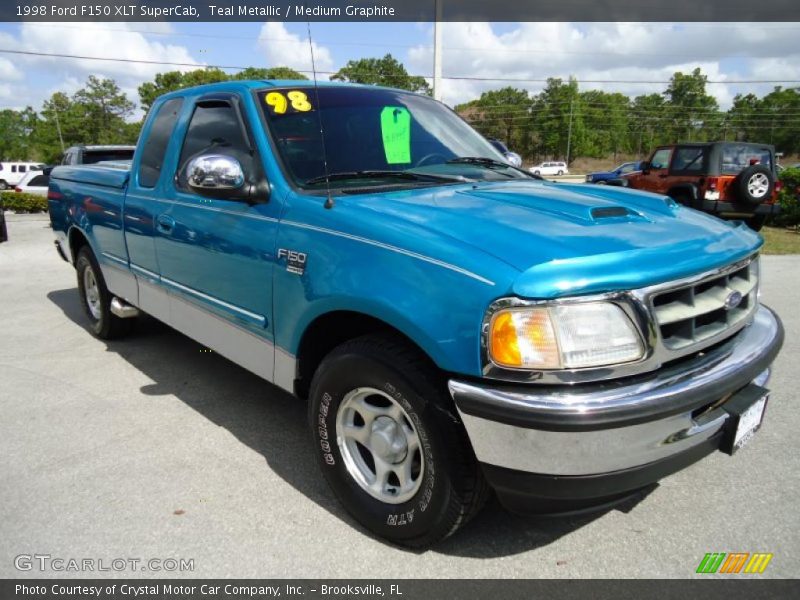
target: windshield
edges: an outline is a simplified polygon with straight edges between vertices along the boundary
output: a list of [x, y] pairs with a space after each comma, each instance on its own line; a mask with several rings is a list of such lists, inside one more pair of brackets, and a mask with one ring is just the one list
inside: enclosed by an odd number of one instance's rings
[[[378, 88], [332, 87], [308, 88], [270, 88], [258, 93], [258, 98], [279, 153], [289, 173], [299, 185], [313, 187], [325, 180], [323, 147], [320, 131], [320, 120], [324, 131], [328, 175], [369, 172], [376, 173], [373, 184], [386, 184], [377, 173], [390, 171], [411, 174], [438, 175], [450, 178], [438, 180], [438, 184], [455, 179], [488, 179], [525, 177], [524, 173], [514, 173], [513, 167], [505, 166], [505, 158], [485, 139], [445, 106], [427, 97], [405, 92]], [[504, 163], [499, 166], [447, 162], [464, 157], [480, 157]], [[357, 181], [342, 177], [336, 179], [335, 186], [365, 185], [363, 177]], [[432, 177], [415, 184], [433, 185]], [[415, 185], [413, 179], [409, 178], [404, 185]]]

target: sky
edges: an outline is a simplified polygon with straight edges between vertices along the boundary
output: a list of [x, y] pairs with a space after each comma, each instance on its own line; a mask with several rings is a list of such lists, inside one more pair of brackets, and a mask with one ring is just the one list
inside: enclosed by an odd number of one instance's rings
[[[478, 97], [482, 91], [510, 85], [537, 93], [548, 77], [577, 77], [582, 91], [591, 88], [623, 92], [630, 96], [663, 91], [672, 73], [700, 67], [712, 82], [707, 89], [727, 109], [736, 93], [766, 94], [776, 85], [800, 87], [800, 23], [683, 23], [476, 23], [442, 23], [443, 76], [537, 80], [522, 82], [444, 79], [443, 100], [451, 106]], [[0, 49], [184, 63], [188, 65], [220, 65], [228, 67], [288, 66], [302, 71], [311, 69], [306, 23], [242, 22], [238, 23], [0, 23]], [[114, 78], [130, 99], [138, 103], [137, 86], [163, 71], [194, 68], [163, 65], [106, 62], [80, 59], [25, 56], [0, 53], [0, 108], [21, 108], [28, 105], [40, 110], [43, 101], [56, 91], [73, 92], [82, 87], [89, 75]], [[317, 71], [336, 71], [349, 60], [392, 53], [412, 74], [428, 76], [432, 73], [433, 24], [429, 23], [311, 23]], [[744, 80], [780, 80], [776, 83], [732, 83]], [[596, 83], [600, 80], [620, 80], [628, 83]]]

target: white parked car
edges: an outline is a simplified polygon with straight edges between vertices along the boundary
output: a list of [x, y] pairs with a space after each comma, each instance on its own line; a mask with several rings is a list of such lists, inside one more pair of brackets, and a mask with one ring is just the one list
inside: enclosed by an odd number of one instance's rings
[[569, 173], [567, 166], [565, 162], [558, 162], [553, 161], [549, 162], [543, 162], [538, 165], [533, 166], [529, 168], [530, 172], [537, 175], [564, 175]]
[[42, 170], [33, 170], [25, 174], [20, 182], [15, 187], [15, 192], [34, 194], [45, 196], [47, 195], [49, 182], [49, 175], [46, 175]]
[[44, 167], [42, 163], [24, 162], [0, 162], [0, 190], [5, 190], [14, 187], [19, 184], [25, 175], [31, 171], [41, 171]]

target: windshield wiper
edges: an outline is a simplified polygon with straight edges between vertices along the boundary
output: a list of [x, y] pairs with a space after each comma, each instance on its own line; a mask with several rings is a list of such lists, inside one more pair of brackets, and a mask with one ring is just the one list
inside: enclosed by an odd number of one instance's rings
[[467, 164], [481, 166], [494, 170], [498, 167], [509, 169], [522, 173], [531, 178], [542, 180], [545, 179], [539, 175], [534, 174], [510, 164], [487, 157], [471, 156], [459, 157], [448, 160], [446, 164]]
[[355, 179], [369, 179], [392, 178], [404, 179], [410, 181], [447, 182], [458, 182], [466, 180], [462, 177], [457, 178], [437, 175], [415, 173], [404, 171], [378, 170], [361, 170], [357, 171], [350, 171], [338, 172], [311, 178], [304, 183], [307, 185], [311, 185], [328, 181]]

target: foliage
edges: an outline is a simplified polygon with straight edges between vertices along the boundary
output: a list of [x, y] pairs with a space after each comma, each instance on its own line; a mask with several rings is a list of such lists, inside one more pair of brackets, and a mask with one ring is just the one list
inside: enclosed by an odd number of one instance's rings
[[234, 80], [259, 80], [278, 79], [301, 80], [308, 79], [302, 74], [287, 67], [280, 66], [271, 68], [258, 68], [250, 67], [232, 75], [225, 72], [218, 68], [205, 68], [186, 72], [174, 71], [156, 74], [154, 81], [143, 83], [138, 89], [142, 109], [147, 112], [157, 98], [163, 94], [180, 89], [218, 82]]
[[46, 212], [48, 208], [47, 198], [40, 195], [10, 191], [5, 191], [0, 194], [0, 205], [3, 209], [19, 213], [33, 213]]
[[431, 89], [424, 77], [410, 75], [402, 64], [390, 54], [386, 54], [383, 58], [366, 58], [350, 61], [335, 74], [331, 76], [332, 80], [385, 86], [429, 94], [431, 93]]
[[58, 162], [62, 154], [62, 141], [65, 148], [77, 144], [125, 144], [134, 143], [138, 135], [139, 125], [127, 121], [134, 111], [135, 106], [111, 79], [100, 79], [94, 76], [89, 76], [85, 87], [78, 90], [70, 97], [62, 92], [56, 92], [45, 102], [32, 130], [34, 148], [24, 158], [35, 158], [44, 162], [53, 163]]
[[781, 206], [781, 213], [777, 216], [772, 218], [773, 224], [780, 226], [796, 226], [800, 225], [800, 168], [790, 168], [782, 171], [779, 177], [783, 184], [783, 188], [779, 194], [779, 202]]
[[33, 154], [33, 147], [31, 135], [37, 124], [38, 116], [30, 106], [21, 111], [7, 109], [0, 111], [0, 150], [0, 160], [5, 161], [12, 160], [24, 160]]
[[[458, 112], [485, 136], [499, 138], [530, 161], [556, 159], [646, 157], [654, 146], [667, 143], [724, 139], [768, 143], [784, 154], [800, 154], [800, 88], [777, 88], [762, 97], [751, 94], [736, 96], [729, 111], [721, 111], [715, 99], [706, 92], [707, 78], [698, 68], [689, 73], [676, 72], [662, 93], [652, 93], [631, 98], [615, 91], [580, 89], [576, 80], [548, 79], [543, 91], [533, 95], [523, 89], [508, 87], [486, 91], [479, 98], [455, 107]], [[18, 111], [0, 110], [0, 160], [30, 160], [53, 163], [59, 161], [64, 147], [77, 144], [128, 144], [136, 142], [142, 122], [133, 118], [135, 106], [112, 80], [90, 76], [83, 88], [71, 95], [56, 91], [37, 112], [31, 107]], [[175, 71], [161, 73], [139, 87], [140, 107], [146, 112], [158, 96], [169, 91], [220, 81], [252, 79], [307, 79], [303, 74], [287, 67], [248, 68], [232, 75], [218, 68], [202, 68], [187, 72]], [[430, 87], [423, 77], [410, 75], [399, 61], [388, 54], [382, 58], [367, 58], [349, 61], [331, 79], [388, 86], [430, 94]]]

